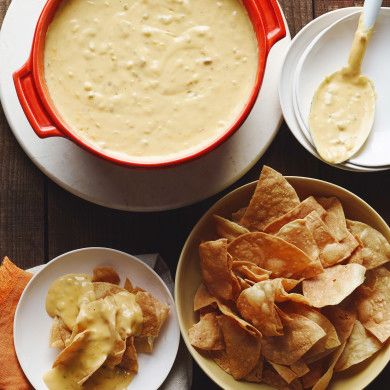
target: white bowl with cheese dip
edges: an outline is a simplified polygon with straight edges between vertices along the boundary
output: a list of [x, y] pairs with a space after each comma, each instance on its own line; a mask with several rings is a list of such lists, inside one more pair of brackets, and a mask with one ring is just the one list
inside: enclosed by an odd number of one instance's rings
[[285, 36], [284, 22], [276, 0], [260, 1], [256, 0], [178, 0], [149, 1], [139, 0], [92, 0], [87, 2], [79, 0], [48, 0], [38, 21], [30, 57], [25, 65], [13, 75], [19, 99], [26, 115], [37, 135], [42, 138], [55, 136], [66, 137], [99, 157], [126, 166], [152, 168], [178, 164], [199, 157], [217, 147], [238, 129], [251, 111], [261, 87], [268, 53], [273, 44]]
[[[294, 91], [293, 103], [295, 112], [303, 134], [309, 142], [313, 144], [309, 130], [308, 121], [312, 98], [315, 90], [322, 78], [341, 66], [346, 61], [353, 37], [354, 30], [357, 26], [360, 14], [360, 8], [332, 24], [316, 37], [303, 53], [301, 58], [296, 68], [293, 87]], [[389, 141], [388, 123], [390, 114], [386, 106], [390, 95], [389, 82], [390, 78], [382, 64], [390, 61], [390, 55], [387, 49], [390, 17], [390, 8], [382, 8], [372, 35], [363, 64], [363, 72], [368, 75], [374, 81], [376, 96], [376, 106], [375, 121], [370, 135], [361, 149], [349, 159], [348, 163], [358, 168], [379, 169], [389, 167], [390, 161], [386, 146]], [[353, 111], [349, 114], [353, 119]]]

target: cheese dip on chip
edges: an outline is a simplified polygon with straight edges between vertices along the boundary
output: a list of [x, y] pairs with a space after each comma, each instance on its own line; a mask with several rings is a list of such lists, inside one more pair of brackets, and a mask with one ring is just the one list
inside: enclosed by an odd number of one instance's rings
[[250, 20], [245, 8], [238, 0], [90, 0], [66, 0], [58, 10], [47, 31], [44, 55], [44, 73], [49, 94], [56, 109], [69, 128], [85, 142], [113, 157], [143, 162], [154, 162], [163, 156], [171, 159], [183, 157], [219, 138], [238, 118], [249, 98], [255, 82], [258, 64], [257, 40]]
[[150, 294], [139, 288], [134, 288], [128, 278], [123, 288], [118, 285], [120, 280], [118, 274], [110, 267], [95, 268], [93, 276], [82, 274], [67, 274], [54, 281], [49, 289], [46, 300], [46, 312], [54, 319], [50, 336], [50, 345], [60, 351], [51, 368], [44, 376], [44, 380], [49, 390], [88, 389], [115, 390], [126, 389], [132, 378], [138, 371], [138, 353], [152, 353], [154, 340], [157, 336], [169, 313], [168, 306], [158, 301]]

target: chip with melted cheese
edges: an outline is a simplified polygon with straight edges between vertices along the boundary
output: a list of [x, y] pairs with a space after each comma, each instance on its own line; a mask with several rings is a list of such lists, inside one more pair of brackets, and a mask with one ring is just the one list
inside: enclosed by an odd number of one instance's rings
[[54, 363], [52, 369], [44, 375], [44, 380], [49, 390], [66, 389], [101, 389], [126, 388], [134, 374], [138, 373], [138, 354], [145, 351], [136, 349], [137, 339], [143, 340], [147, 335], [151, 338], [149, 352], [153, 350], [153, 342], [158, 336], [169, 314], [169, 307], [152, 296], [138, 288], [134, 289], [130, 281], [126, 279], [126, 289], [119, 286], [120, 277], [111, 267], [100, 267], [95, 269], [92, 276], [84, 274], [71, 274], [62, 276], [53, 282], [48, 291], [46, 302], [46, 310], [53, 319], [53, 324], [50, 336], [50, 345], [61, 350]]

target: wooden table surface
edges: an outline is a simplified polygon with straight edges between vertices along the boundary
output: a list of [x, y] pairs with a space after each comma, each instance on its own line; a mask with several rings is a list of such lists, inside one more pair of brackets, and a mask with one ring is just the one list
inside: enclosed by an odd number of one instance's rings
[[[250, 172], [224, 192], [195, 205], [177, 210], [166, 212], [145, 214], [115, 211], [91, 204], [72, 195], [59, 187], [41, 173], [23, 152], [10, 130], [1, 108], [0, 111], [0, 256], [8, 255], [20, 266], [25, 268], [41, 264], [66, 251], [87, 246], [104, 246], [119, 249], [132, 254], [159, 252], [169, 264], [174, 274], [181, 248], [191, 229], [205, 211], [224, 194], [236, 187], [256, 179], [263, 164], [267, 164], [286, 175], [299, 175], [323, 179], [345, 187], [360, 196], [375, 208], [389, 224], [390, 222], [390, 173], [355, 173], [344, 171], [328, 166], [314, 158], [298, 143], [284, 123], [267, 152]], [[342, 0], [283, 0], [281, 3], [293, 37], [306, 24], [316, 17], [333, 9], [362, 4], [362, 1]], [[194, 390], [203, 386], [212, 389], [217, 387], [194, 364]], [[390, 384], [390, 367], [388, 367], [368, 389], [383, 389]], [[0, 22], [2, 21], [11, 0], [0, 0]], [[384, 0], [384, 5], [390, 6], [390, 0]]]

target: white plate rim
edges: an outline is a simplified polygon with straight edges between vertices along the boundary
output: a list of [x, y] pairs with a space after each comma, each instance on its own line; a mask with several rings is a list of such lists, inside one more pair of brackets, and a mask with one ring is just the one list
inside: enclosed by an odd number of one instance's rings
[[39, 265], [39, 270], [34, 267], [35, 271], [32, 277], [25, 287], [19, 300], [15, 312], [13, 325], [14, 343], [15, 352], [19, 363], [22, 370], [32, 385], [34, 385], [28, 372], [25, 371], [19, 358], [21, 353], [18, 348], [17, 337], [18, 330], [17, 328], [21, 309], [31, 286], [34, 282], [45, 269], [67, 257], [76, 253], [92, 251], [101, 251], [106, 253], [114, 253], [128, 259], [131, 262], [135, 262], [156, 278], [166, 293], [168, 297], [174, 325], [177, 335], [177, 340], [172, 349], [170, 369], [165, 371], [160, 379], [157, 389], [161, 386], [171, 371], [177, 355], [179, 347], [181, 334], [180, 332], [175, 301], [171, 292], [168, 287], [159, 275], [151, 268], [141, 260], [134, 256], [120, 250], [104, 247], [95, 246], [97, 247], [87, 247], [71, 250], [60, 255], [49, 261], [48, 263]]

